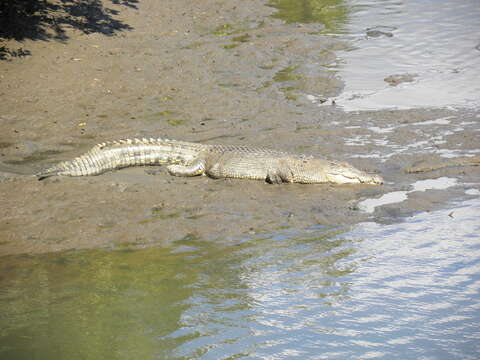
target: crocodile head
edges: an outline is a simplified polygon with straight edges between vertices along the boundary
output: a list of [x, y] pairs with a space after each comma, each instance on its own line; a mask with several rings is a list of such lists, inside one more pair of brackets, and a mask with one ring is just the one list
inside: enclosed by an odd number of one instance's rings
[[326, 159], [316, 158], [303, 158], [298, 161], [287, 161], [287, 168], [291, 169], [292, 177], [286, 182], [311, 183], [324, 183], [347, 184], [383, 184], [383, 179], [378, 175], [365, 172], [358, 169], [347, 163], [343, 162], [331, 161]]
[[326, 171], [326, 177], [330, 183], [345, 184], [361, 184], [359, 183], [368, 184], [383, 184], [383, 180], [382, 177], [376, 174], [370, 174], [358, 169], [347, 163], [343, 162], [335, 162], [331, 161]]

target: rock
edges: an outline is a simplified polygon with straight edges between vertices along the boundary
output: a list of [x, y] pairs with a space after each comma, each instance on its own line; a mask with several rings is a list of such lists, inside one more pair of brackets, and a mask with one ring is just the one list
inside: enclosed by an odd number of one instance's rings
[[408, 74], [399, 74], [391, 75], [385, 78], [384, 81], [388, 83], [392, 86], [396, 86], [400, 84], [400, 83], [409, 82], [414, 82], [416, 77], [418, 77], [418, 74], [410, 74], [406, 73]]

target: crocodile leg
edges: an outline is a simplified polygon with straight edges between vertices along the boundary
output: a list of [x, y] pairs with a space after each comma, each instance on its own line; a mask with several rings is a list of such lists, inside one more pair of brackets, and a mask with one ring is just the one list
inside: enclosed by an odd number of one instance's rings
[[171, 165], [167, 166], [167, 169], [170, 174], [174, 176], [191, 177], [205, 174], [206, 168], [206, 164], [205, 160], [200, 158], [200, 159], [195, 160], [192, 164], [187, 166], [183, 165]]
[[271, 169], [267, 171], [266, 182], [273, 184], [289, 183], [293, 182], [293, 175], [292, 171], [288, 165], [282, 160], [280, 160], [277, 165], [276, 169]]
[[284, 182], [284, 180], [281, 175], [277, 172], [268, 172], [265, 180], [267, 183], [274, 184], [280, 184]]

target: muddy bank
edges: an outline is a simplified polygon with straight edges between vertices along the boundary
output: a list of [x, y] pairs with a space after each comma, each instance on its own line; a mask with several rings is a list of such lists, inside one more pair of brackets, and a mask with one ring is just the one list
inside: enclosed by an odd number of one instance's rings
[[[349, 43], [320, 34], [322, 24], [289, 24], [269, 16], [276, 10], [257, 1], [245, 1], [241, 7], [233, 1], [192, 3], [186, 1], [138, 2], [136, 9], [104, 3], [119, 12], [114, 18], [129, 26], [112, 37], [98, 32], [89, 34], [67, 27], [68, 42], [25, 42], [32, 55], [0, 63], [1, 99], [0, 166], [0, 254], [44, 252], [75, 248], [160, 244], [190, 236], [212, 241], [235, 241], [280, 231], [297, 231], [314, 226], [347, 226], [364, 220], [395, 221], [418, 211], [445, 206], [451, 201], [470, 196], [464, 190], [478, 187], [479, 167], [463, 166], [443, 168], [428, 173], [406, 174], [404, 169], [454, 156], [474, 156], [478, 151], [478, 113], [470, 110], [434, 109], [345, 113], [330, 101], [343, 89], [342, 80], [323, 67], [336, 60], [335, 51], [348, 50]], [[133, 136], [163, 136], [175, 139], [210, 143], [245, 144], [320, 155], [349, 161], [359, 168], [381, 172], [388, 183], [380, 187], [361, 186], [297, 185], [273, 186], [253, 181], [172, 178], [162, 170], [156, 175], [144, 168], [128, 169], [90, 178], [57, 178], [40, 182], [30, 175], [49, 164], [79, 155], [98, 142]], [[377, 208], [373, 214], [360, 211], [357, 205], [360, 200], [411, 187], [415, 181], [443, 176], [458, 178], [458, 185], [445, 191], [435, 190], [411, 193], [407, 201]], [[313, 104], [309, 94], [316, 94], [321, 101]]]

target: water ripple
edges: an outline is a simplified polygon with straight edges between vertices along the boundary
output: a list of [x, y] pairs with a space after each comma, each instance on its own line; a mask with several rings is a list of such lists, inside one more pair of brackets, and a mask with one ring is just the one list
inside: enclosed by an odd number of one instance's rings
[[[178, 243], [169, 248], [148, 248], [131, 251], [88, 251], [32, 257], [2, 258], [0, 302], [2, 306], [0, 341], [0, 357], [5, 358], [22, 358], [22, 354], [41, 353], [46, 358], [56, 358], [51, 349], [57, 349], [69, 359], [74, 352], [82, 358], [103, 358], [113, 351], [121, 358], [220, 359], [232, 358], [263, 359], [399, 358], [404, 359], [433, 358], [476, 359], [480, 349], [480, 261], [479, 224], [480, 201], [478, 197], [451, 209], [419, 214], [396, 224], [362, 223], [350, 229], [317, 228], [303, 234], [285, 233], [261, 239], [250, 239], [234, 246], [209, 243], [191, 239], [189, 244]], [[176, 251], [188, 244], [190, 250]], [[447, 216], [453, 209], [455, 218]]]
[[[477, 95], [480, 91], [480, 58], [476, 49], [479, 39], [477, 35], [480, 31], [480, 8], [477, 0], [443, 1], [440, 7], [435, 0], [419, 1], [406, 1], [388, 0], [380, 2], [371, 0], [351, 0], [349, 20], [342, 31], [348, 36], [355, 35], [355, 50], [339, 53], [342, 60], [338, 62], [337, 71], [346, 83], [345, 91], [336, 102], [349, 111], [388, 108], [407, 108], [429, 106], [440, 107], [450, 105], [470, 106], [479, 107], [480, 103]], [[386, 84], [384, 80], [393, 75], [401, 79], [404, 74], [411, 79], [392, 86]], [[375, 36], [368, 36], [368, 29], [380, 27], [394, 29], [390, 31], [377, 31]]]

